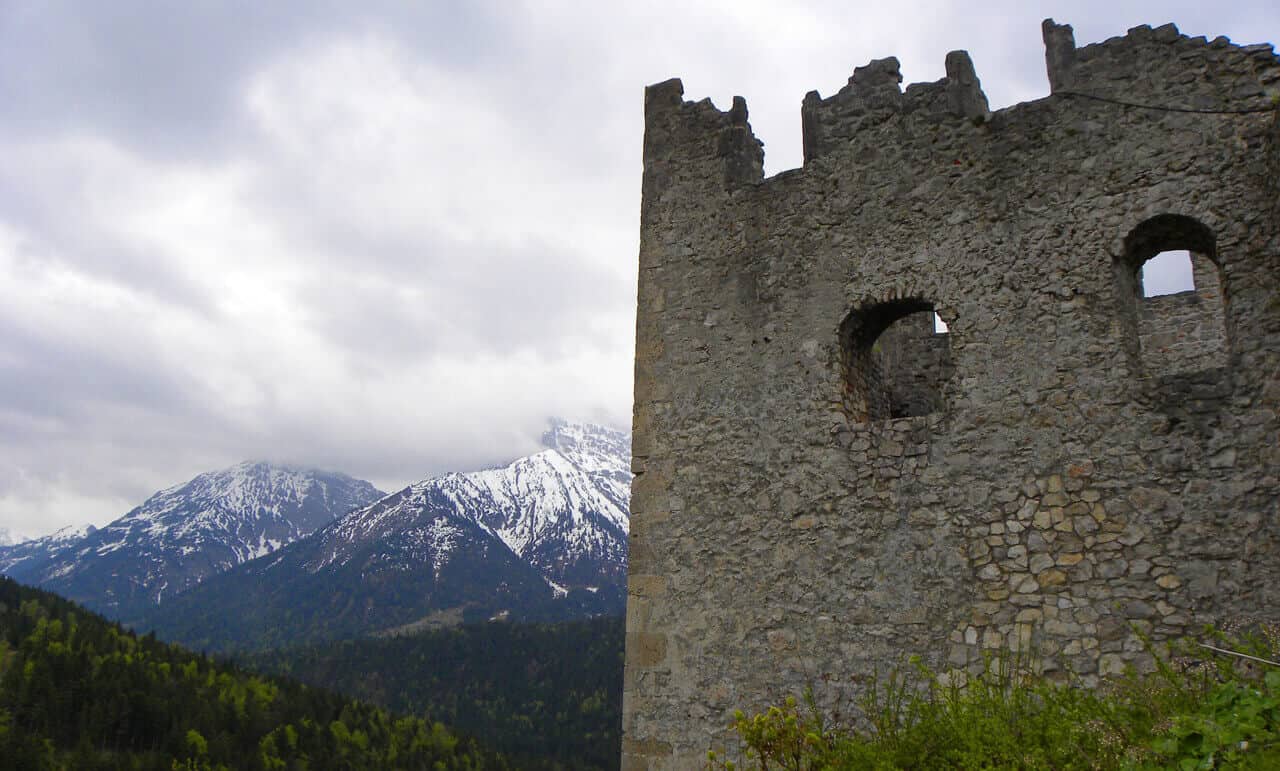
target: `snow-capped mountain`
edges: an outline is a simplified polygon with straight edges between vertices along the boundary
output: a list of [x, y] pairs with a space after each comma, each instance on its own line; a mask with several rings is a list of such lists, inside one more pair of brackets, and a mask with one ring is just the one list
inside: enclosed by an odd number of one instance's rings
[[202, 474], [189, 481], [154, 494], [140, 506], [102, 528], [85, 532], [81, 538], [68, 533], [41, 559], [3, 569], [13, 577], [63, 595], [113, 617], [126, 620], [213, 575], [284, 546], [344, 514], [384, 496], [369, 483], [332, 472], [296, 469], [259, 462], [245, 462], [224, 470]]
[[419, 482], [360, 511], [356, 511], [315, 535], [327, 545], [307, 567], [313, 572], [337, 562], [347, 562], [365, 543], [418, 537], [421, 554], [430, 553], [437, 564], [449, 561], [468, 521], [497, 538], [519, 558], [533, 567], [561, 594], [576, 586], [593, 591], [604, 585], [625, 584], [630, 476], [629, 435], [597, 425], [571, 423], [556, 419], [543, 438], [544, 450], [499, 468], [447, 474]]
[[249, 562], [201, 585], [150, 613], [146, 621], [167, 635], [212, 650], [230, 641], [252, 645], [270, 644], [277, 633], [290, 642], [498, 617], [545, 619], [623, 612], [625, 598], [629, 486], [629, 435], [612, 429], [557, 420], [543, 437], [544, 449], [500, 468], [449, 474], [421, 481], [343, 517], [269, 557]]
[[38, 574], [41, 568], [63, 550], [82, 540], [96, 530], [95, 526], [87, 525], [65, 527], [45, 536], [7, 545], [0, 546], [0, 573], [26, 582], [28, 576]]
[[559, 587], [588, 587], [625, 582], [630, 483], [628, 434], [598, 426], [555, 421], [543, 438], [544, 450], [497, 469], [443, 475], [412, 486], [400, 516], [409, 520], [428, 507], [422, 502], [442, 496], [455, 515], [469, 518], [497, 536], [514, 552]]

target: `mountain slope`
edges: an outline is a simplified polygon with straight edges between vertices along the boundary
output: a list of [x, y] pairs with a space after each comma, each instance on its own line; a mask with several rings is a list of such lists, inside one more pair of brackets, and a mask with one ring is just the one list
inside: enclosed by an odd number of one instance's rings
[[97, 529], [91, 525], [66, 527], [42, 537], [0, 547], [0, 573], [30, 583], [29, 577], [38, 575], [57, 554], [81, 541]]
[[417, 717], [396, 717], [380, 709], [284, 678], [259, 676], [197, 654], [132, 633], [53, 594], [0, 579], [0, 768], [39, 771], [46, 769], [366, 769], [509, 768], [505, 759], [437, 723]]
[[252, 648], [408, 630], [492, 618], [553, 620], [605, 613], [621, 613], [625, 602], [628, 465], [628, 440], [622, 431], [557, 422], [544, 438], [547, 449], [498, 469], [449, 474], [420, 482], [350, 514], [269, 557], [248, 562], [150, 611], [143, 623], [165, 635], [205, 649]]
[[245, 462], [224, 470], [202, 474], [187, 482], [156, 493], [140, 506], [105, 527], [88, 532], [78, 539], [62, 539], [43, 557], [36, 556], [5, 570], [7, 574], [80, 602], [97, 611], [129, 622], [149, 606], [156, 605], [214, 575], [292, 542], [341, 515], [383, 497], [371, 484], [332, 472], [292, 469], [259, 462]]
[[536, 570], [518, 558], [500, 539], [471, 520], [456, 515], [441, 501], [411, 487], [330, 525], [272, 555], [246, 563], [212, 578], [150, 612], [141, 624], [171, 639], [206, 650], [257, 649], [411, 628], [479, 621], [552, 604], [553, 590]]
[[420, 483], [416, 487], [441, 491], [459, 515], [468, 516], [496, 534], [514, 551], [551, 581], [566, 588], [625, 584], [630, 475], [629, 435], [602, 427], [556, 421], [542, 439], [546, 450], [518, 460], [502, 468], [466, 473], [454, 473]]
[[624, 619], [618, 615], [556, 624], [475, 624], [392, 638], [351, 640], [268, 652], [240, 660], [251, 670], [280, 674], [405, 714], [428, 715], [466, 734], [484, 737], [486, 743], [524, 766], [527, 758], [556, 758], [564, 769], [617, 769], [621, 755], [621, 710], [623, 673]]

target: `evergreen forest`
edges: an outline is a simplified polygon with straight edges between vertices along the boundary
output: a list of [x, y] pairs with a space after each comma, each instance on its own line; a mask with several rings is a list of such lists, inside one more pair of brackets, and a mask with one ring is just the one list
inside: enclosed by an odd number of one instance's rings
[[393, 716], [388, 710], [281, 677], [265, 676], [131, 632], [62, 598], [0, 577], [0, 769], [50, 769], [262, 769], [294, 771], [344, 769], [459, 769], [515, 767], [506, 758], [427, 719]]
[[549, 625], [490, 623], [437, 630], [412, 636], [360, 639], [258, 654], [244, 660], [246, 667], [277, 673], [345, 693], [401, 713], [429, 715], [461, 731], [483, 737], [487, 744], [508, 755], [520, 768], [617, 769], [621, 752], [621, 714], [624, 620], [621, 616]]

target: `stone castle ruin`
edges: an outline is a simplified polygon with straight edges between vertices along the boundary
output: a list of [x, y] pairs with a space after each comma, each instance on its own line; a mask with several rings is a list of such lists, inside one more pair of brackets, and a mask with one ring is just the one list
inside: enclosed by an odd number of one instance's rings
[[[727, 745], [731, 710], [759, 708], [831, 675], [819, 698], [847, 698], [857, 687], [849, 677], [887, 671], [913, 653], [944, 674], [980, 668], [983, 651], [1032, 647], [1046, 674], [1089, 684], [1128, 665], [1151, 666], [1140, 633], [1158, 642], [1195, 634], [1204, 623], [1276, 613], [1280, 599], [1280, 61], [1270, 47], [1184, 37], [1171, 24], [1077, 49], [1070, 26], [1044, 22], [1050, 96], [991, 113], [967, 53], [948, 54], [945, 79], [901, 89], [896, 59], [861, 66], [837, 94], [802, 101], [804, 166], [767, 179], [741, 97], [726, 111], [684, 100], [678, 79], [647, 88], [634, 414], [634, 462], [624, 712], [624, 769], [697, 768], [709, 748]], [[1189, 252], [1195, 290], [1148, 298], [1142, 265], [1159, 254]]]

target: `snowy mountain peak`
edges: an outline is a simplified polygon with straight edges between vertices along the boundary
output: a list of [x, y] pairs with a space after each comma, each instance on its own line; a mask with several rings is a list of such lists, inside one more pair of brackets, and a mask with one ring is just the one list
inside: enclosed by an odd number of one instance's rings
[[64, 527], [50, 534], [36, 538], [20, 541], [15, 544], [0, 545], [0, 572], [25, 581], [32, 575], [38, 575], [38, 571], [48, 564], [52, 556], [74, 545], [98, 530], [91, 524]]
[[630, 476], [629, 434], [602, 426], [554, 419], [542, 439], [546, 449], [500, 467], [468, 472], [454, 472], [423, 480], [345, 517], [315, 534], [325, 545], [314, 550], [306, 569], [313, 572], [348, 564], [373, 543], [414, 543], [400, 548], [418, 554], [429, 554], [437, 570], [450, 559], [449, 551], [464, 542], [458, 534], [471, 527], [496, 538], [520, 560], [538, 570], [550, 586], [596, 588], [602, 585], [622, 586], [625, 580]]
[[183, 511], [196, 517], [186, 526], [196, 527], [225, 519], [228, 515], [235, 519], [252, 520], [258, 519], [281, 520], [293, 524], [300, 534], [307, 534], [335, 517], [383, 495], [370, 484], [339, 473], [297, 468], [260, 461], [246, 461], [225, 469], [203, 473], [185, 483], [158, 492], [125, 517], [143, 519], [169, 519], [172, 512]]
[[576, 465], [586, 471], [618, 471], [629, 474], [630, 435], [626, 432], [596, 424], [570, 422], [560, 418], [551, 418], [549, 429], [542, 436], [541, 440], [544, 447], [558, 451]]
[[291, 543], [344, 514], [381, 498], [384, 494], [366, 482], [337, 473], [281, 466], [250, 460], [222, 470], [203, 473], [185, 483], [157, 492], [136, 508], [102, 528], [80, 532], [58, 531], [39, 550], [8, 566], [0, 554], [0, 570], [122, 618], [195, 585], [207, 577]]
[[91, 524], [83, 524], [63, 527], [44, 537], [49, 543], [68, 544], [76, 542], [96, 532], [98, 528]]
[[629, 486], [629, 438], [624, 432], [588, 424], [554, 421], [543, 438], [546, 449], [496, 468], [446, 474], [417, 482], [355, 511], [269, 556], [243, 564], [148, 612], [147, 620], [181, 639], [208, 640], [235, 638], [253, 645], [355, 634], [392, 633], [495, 618], [546, 620], [621, 612], [625, 609]]

